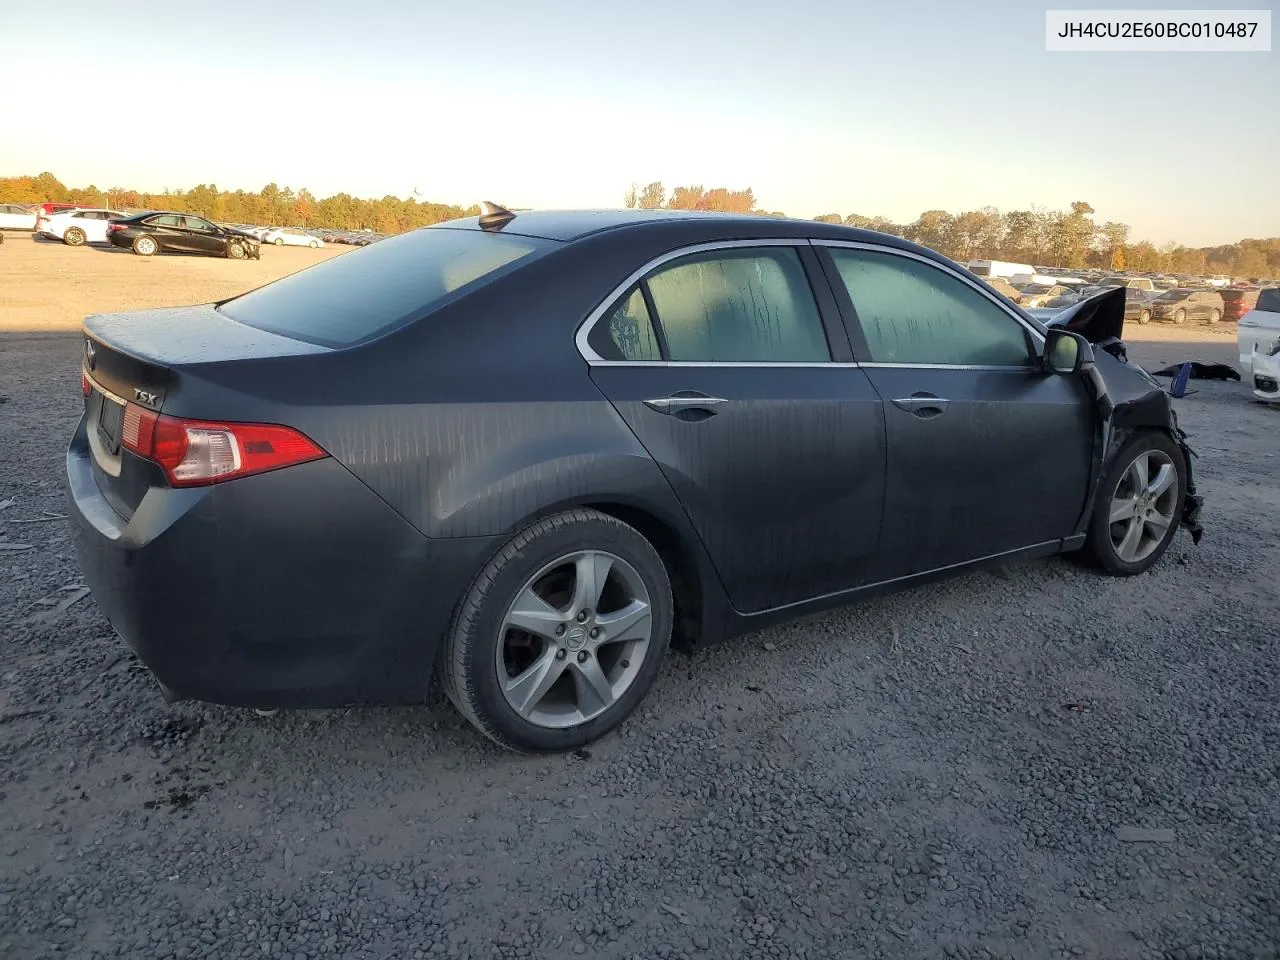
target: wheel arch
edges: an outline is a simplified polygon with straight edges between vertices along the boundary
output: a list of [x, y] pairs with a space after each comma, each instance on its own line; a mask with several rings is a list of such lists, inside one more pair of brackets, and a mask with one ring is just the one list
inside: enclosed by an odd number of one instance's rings
[[727, 631], [727, 601], [716, 573], [695, 534], [681, 516], [677, 517], [653, 503], [625, 495], [599, 496], [587, 495], [550, 503], [525, 517], [507, 531], [508, 536], [546, 517], [577, 508], [591, 509], [619, 520], [635, 528], [657, 551], [667, 570], [671, 583], [675, 612], [672, 639], [691, 647], [718, 637]]

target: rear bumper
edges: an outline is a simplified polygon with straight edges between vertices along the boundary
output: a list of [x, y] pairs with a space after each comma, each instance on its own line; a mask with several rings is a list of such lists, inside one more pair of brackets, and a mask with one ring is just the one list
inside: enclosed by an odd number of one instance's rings
[[327, 459], [200, 489], [152, 488], [127, 522], [111, 508], [97, 487], [82, 420], [66, 454], [69, 507], [86, 582], [106, 617], [173, 698], [266, 708], [419, 702], [424, 698], [438, 644], [448, 628], [454, 606], [495, 543], [490, 538], [426, 539], [335, 460]]

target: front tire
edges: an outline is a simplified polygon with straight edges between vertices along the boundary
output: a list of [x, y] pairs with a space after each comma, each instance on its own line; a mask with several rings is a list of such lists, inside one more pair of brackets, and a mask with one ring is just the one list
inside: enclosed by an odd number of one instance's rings
[[1138, 318], [1139, 325], [1145, 325], [1149, 323], [1151, 319], [1151, 312], [1148, 310], [1142, 310]]
[[1215, 309], [1210, 312], [1208, 320], [1208, 324], [1217, 324], [1221, 318], [1221, 312]]
[[318, 249], [319, 243], [313, 240], [308, 244], [311, 249]]
[[77, 227], [73, 227], [66, 230], [63, 239], [64, 244], [72, 246], [79, 246], [85, 244], [87, 237], [83, 230]]
[[247, 252], [243, 244], [239, 242], [232, 242], [227, 245], [226, 251], [226, 255], [228, 259], [242, 260], [247, 257]]
[[1175, 323], [1180, 325], [1185, 323], [1187, 319], [1187, 311], [1180, 308], [1174, 312], [1173, 318]]
[[674, 610], [668, 571], [654, 548], [637, 530], [615, 518], [593, 510], [575, 509], [538, 520], [512, 537], [480, 573], [456, 611], [450, 633], [442, 645], [437, 668], [446, 695], [467, 720], [501, 746], [526, 753], [574, 749], [611, 731], [633, 712], [654, 683], [669, 646]]
[[1170, 544], [1180, 523], [1186, 494], [1187, 472], [1184, 455], [1167, 434], [1152, 430], [1135, 433], [1114, 456], [1102, 479], [1085, 546], [1086, 553], [1112, 576], [1131, 576], [1143, 573], [1158, 561]]
[[274, 245], [278, 246], [282, 246], [284, 242], [282, 238], [275, 238]]
[[140, 236], [135, 239], [132, 245], [132, 250], [136, 255], [143, 256], [153, 256], [158, 252], [159, 246], [156, 240], [149, 236]]

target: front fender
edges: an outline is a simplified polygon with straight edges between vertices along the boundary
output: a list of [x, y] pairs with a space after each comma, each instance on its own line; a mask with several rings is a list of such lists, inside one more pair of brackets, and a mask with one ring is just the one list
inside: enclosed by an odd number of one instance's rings
[[1188, 443], [1188, 434], [1181, 428], [1169, 394], [1145, 371], [1117, 357], [1099, 355], [1098, 366], [1106, 382], [1114, 407], [1107, 433], [1107, 441], [1099, 476], [1105, 473], [1113, 457], [1136, 430], [1155, 429], [1167, 433], [1183, 453], [1186, 471], [1187, 485], [1181, 524], [1191, 535], [1194, 543], [1198, 544], [1204, 534], [1200, 519], [1204, 498], [1197, 491], [1194, 479], [1193, 462], [1197, 455]]

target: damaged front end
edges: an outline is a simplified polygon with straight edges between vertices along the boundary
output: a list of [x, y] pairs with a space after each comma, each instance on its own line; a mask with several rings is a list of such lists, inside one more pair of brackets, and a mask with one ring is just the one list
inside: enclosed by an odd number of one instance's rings
[[1124, 288], [1116, 288], [1076, 304], [1050, 319], [1046, 325], [1079, 334], [1107, 357], [1097, 356], [1089, 378], [1100, 413], [1100, 433], [1098, 447], [1101, 454], [1095, 485], [1100, 479], [1107, 462], [1136, 429], [1164, 430], [1183, 452], [1187, 482], [1181, 524], [1192, 536], [1193, 543], [1198, 544], [1204, 534], [1200, 518], [1204, 499], [1196, 490], [1192, 461], [1197, 455], [1190, 447], [1187, 434], [1180, 426], [1169, 395], [1161, 384], [1145, 370], [1129, 361], [1122, 337], [1124, 323], [1125, 293]]
[[[234, 230], [229, 230], [228, 249], [228, 256], [237, 259], [248, 259], [261, 260], [261, 243], [258, 238], [253, 235]], [[233, 244], [239, 247], [243, 252], [243, 257], [235, 257], [230, 248]]]
[[1254, 349], [1251, 360], [1252, 382], [1253, 395], [1256, 399], [1268, 403], [1280, 403], [1280, 341], [1277, 342], [1271, 353], [1263, 354]]

